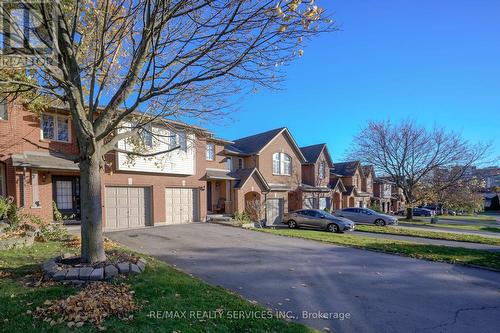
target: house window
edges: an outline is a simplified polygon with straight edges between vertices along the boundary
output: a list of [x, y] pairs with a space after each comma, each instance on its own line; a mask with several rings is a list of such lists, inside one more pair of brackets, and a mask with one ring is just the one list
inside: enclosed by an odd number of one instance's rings
[[206, 150], [206, 160], [213, 161], [215, 158], [215, 145], [212, 143], [207, 143]]
[[42, 117], [42, 135], [43, 139], [56, 141], [69, 142], [69, 118], [65, 116], [55, 115], [51, 115], [43, 114]]
[[147, 147], [152, 147], [153, 145], [153, 137], [152, 128], [151, 124], [148, 124], [144, 126], [140, 134], [144, 143]]
[[8, 104], [6, 99], [2, 97], [0, 97], [1, 98], [0, 105], [0, 119], [3, 120], [8, 120]]
[[187, 137], [186, 132], [182, 131], [178, 133], [179, 139], [179, 141], [180, 149], [185, 152], [187, 151]]
[[276, 153], [274, 154], [273, 155], [273, 174], [278, 175], [291, 175], [292, 167], [292, 160], [290, 156], [284, 153]]
[[320, 163], [319, 170], [319, 177], [320, 179], [324, 179], [325, 177], [325, 167], [326, 169], [325, 161], [321, 161]]
[[228, 170], [233, 170], [232, 158], [231, 157], [227, 157], [226, 159], [227, 167]]
[[244, 159], [240, 158], [238, 160], [238, 169], [243, 169], [244, 165], [243, 160]]
[[171, 148], [176, 147], [178, 143], [177, 139], [177, 135], [174, 131], [170, 131], [169, 140], [169, 144]]

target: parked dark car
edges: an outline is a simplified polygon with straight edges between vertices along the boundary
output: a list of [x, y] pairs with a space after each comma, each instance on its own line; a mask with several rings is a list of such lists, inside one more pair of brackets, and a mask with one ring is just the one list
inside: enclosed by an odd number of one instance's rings
[[331, 232], [336, 232], [353, 231], [355, 228], [355, 223], [347, 219], [335, 216], [322, 210], [314, 209], [303, 209], [284, 214], [283, 223], [288, 225], [289, 229], [300, 228], [308, 228], [325, 230]]
[[424, 216], [431, 217], [435, 215], [435, 212], [425, 208], [414, 208], [413, 211], [413, 215], [416, 216]]

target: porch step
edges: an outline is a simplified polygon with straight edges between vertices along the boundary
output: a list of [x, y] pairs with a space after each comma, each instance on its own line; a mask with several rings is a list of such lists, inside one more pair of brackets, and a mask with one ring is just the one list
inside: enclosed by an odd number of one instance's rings
[[79, 225], [81, 224], [80, 221], [81, 220], [64, 220], [63, 223], [63, 225]]
[[207, 218], [208, 221], [218, 221], [229, 222], [233, 219], [232, 218], [231, 216], [223, 215], [208, 215]]

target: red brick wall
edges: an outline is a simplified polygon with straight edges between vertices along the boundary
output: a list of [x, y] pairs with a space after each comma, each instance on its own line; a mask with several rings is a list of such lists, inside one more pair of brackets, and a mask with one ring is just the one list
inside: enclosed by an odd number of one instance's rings
[[[52, 221], [52, 175], [78, 175], [79, 172], [39, 171], [38, 182], [39, 195], [41, 208], [32, 208], [32, 195], [31, 170], [12, 167], [11, 155], [31, 151], [49, 152], [46, 148], [73, 155], [78, 153], [78, 147], [72, 127], [70, 131], [70, 143], [41, 140], [40, 120], [38, 116], [28, 111], [20, 104], [9, 104], [9, 120], [0, 120], [0, 162], [5, 163], [6, 187], [7, 196], [13, 196], [17, 204], [21, 204], [20, 178], [25, 174], [25, 211], [43, 217], [48, 221]], [[196, 175], [192, 176], [180, 176], [160, 174], [117, 171], [114, 166], [114, 154], [108, 154], [107, 159], [110, 163], [103, 172], [102, 181], [104, 192], [104, 186], [117, 185], [129, 185], [129, 178], [132, 179], [133, 186], [146, 186], [152, 188], [153, 202], [153, 223], [165, 222], [165, 187], [178, 187], [205, 188], [206, 184], [204, 180], [206, 169], [205, 141], [197, 140]], [[200, 217], [204, 220], [206, 216], [206, 190], [200, 192]]]

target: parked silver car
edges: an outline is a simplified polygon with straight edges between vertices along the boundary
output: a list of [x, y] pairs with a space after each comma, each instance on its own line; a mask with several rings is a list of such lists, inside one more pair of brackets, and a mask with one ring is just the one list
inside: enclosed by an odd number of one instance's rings
[[364, 208], [346, 208], [337, 212], [335, 216], [343, 217], [353, 221], [356, 223], [365, 224], [374, 224], [379, 226], [392, 225], [398, 225], [398, 220], [396, 217], [376, 212], [370, 209]]
[[288, 227], [292, 229], [297, 228], [308, 228], [326, 230], [330, 232], [336, 232], [353, 231], [355, 228], [355, 223], [345, 218], [339, 217], [318, 209], [303, 209], [284, 214], [283, 223], [288, 225]]

